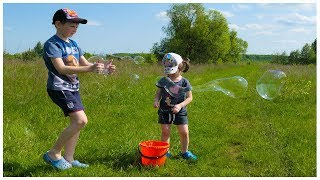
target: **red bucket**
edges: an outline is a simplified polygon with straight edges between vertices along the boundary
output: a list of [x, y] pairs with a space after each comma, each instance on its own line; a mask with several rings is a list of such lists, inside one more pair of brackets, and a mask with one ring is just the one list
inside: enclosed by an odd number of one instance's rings
[[166, 160], [166, 155], [168, 151], [170, 145], [166, 142], [153, 140], [148, 140], [150, 141], [144, 141], [139, 143], [139, 147], [140, 147], [139, 151], [141, 155], [141, 159], [142, 165], [147, 166], [163, 166]]

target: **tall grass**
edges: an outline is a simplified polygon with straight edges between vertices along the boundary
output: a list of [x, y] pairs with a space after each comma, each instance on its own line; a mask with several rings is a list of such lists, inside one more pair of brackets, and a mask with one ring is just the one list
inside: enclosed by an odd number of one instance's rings
[[[80, 91], [89, 122], [81, 133], [76, 152], [76, 158], [90, 164], [89, 169], [78, 169], [74, 168], [63, 172], [56, 171], [42, 161], [41, 155], [51, 147], [59, 134], [67, 126], [69, 119], [64, 117], [60, 109], [51, 101], [46, 93], [46, 85], [47, 71], [42, 61], [32, 62], [8, 61], [4, 60], [3, 67], [4, 116], [3, 121], [3, 154], [4, 176], [95, 176], [100, 177], [123, 176], [257, 176], [316, 176], [316, 66], [294, 66], [272, 65], [264, 63], [212, 65], [193, 65], [189, 71], [183, 75], [195, 86], [221, 77], [241, 76], [248, 80], [249, 86], [245, 97], [235, 99], [218, 92], [193, 92], [194, 100], [188, 107], [189, 114], [190, 148], [200, 159], [195, 163], [189, 163], [178, 157], [180, 151], [179, 136], [174, 126], [172, 127], [171, 142], [171, 150], [174, 155], [173, 159], [167, 159], [165, 166], [158, 168], [143, 167], [139, 162], [138, 145], [141, 141], [153, 139], [160, 139], [160, 127], [157, 123], [157, 110], [152, 107], [154, 94], [156, 89], [155, 82], [158, 76], [162, 76], [162, 68], [158, 65], [147, 65], [139, 66], [125, 62], [116, 61], [117, 71], [114, 75], [105, 77], [97, 74], [80, 74], [81, 87]], [[287, 80], [281, 95], [273, 101], [264, 100], [255, 92], [255, 84], [259, 77], [268, 69], [277, 69], [282, 70], [288, 75]], [[132, 79], [131, 74], [139, 75], [139, 79]]]

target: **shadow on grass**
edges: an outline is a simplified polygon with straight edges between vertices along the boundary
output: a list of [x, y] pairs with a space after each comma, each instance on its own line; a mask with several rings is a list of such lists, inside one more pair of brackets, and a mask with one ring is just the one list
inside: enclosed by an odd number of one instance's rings
[[139, 152], [129, 152], [127, 153], [121, 153], [98, 157], [90, 158], [86, 158], [87, 161], [96, 164], [102, 164], [113, 169], [114, 170], [122, 170], [126, 171], [130, 169], [136, 168], [140, 170], [142, 165], [141, 166], [140, 156]]
[[3, 165], [3, 177], [30, 177], [35, 176], [32, 174], [40, 174], [37, 172], [51, 172], [56, 171], [56, 170], [46, 164], [29, 167], [25, 167], [20, 164], [21, 163], [15, 162], [4, 162]]

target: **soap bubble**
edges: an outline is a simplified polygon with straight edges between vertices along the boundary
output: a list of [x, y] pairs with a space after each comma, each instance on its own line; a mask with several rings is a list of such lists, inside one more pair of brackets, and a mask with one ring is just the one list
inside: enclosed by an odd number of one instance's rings
[[135, 60], [130, 56], [125, 56], [120, 59], [122, 60], [131, 61]]
[[248, 84], [247, 80], [244, 78], [240, 76], [233, 76], [235, 77], [217, 79], [201, 85], [195, 86], [194, 86], [192, 90], [195, 92], [215, 91], [219, 91], [223, 93], [228, 96], [235, 98], [242, 97], [247, 90]]
[[257, 82], [256, 85], [256, 89], [259, 95], [263, 98], [268, 100], [272, 100], [279, 95], [284, 84], [285, 83], [286, 75], [283, 71], [277, 70], [267, 70]]
[[130, 80], [137, 81], [140, 79], [139, 75], [135, 74], [131, 74], [130, 78], [132, 79]]
[[133, 58], [133, 62], [138, 65], [142, 64], [146, 61], [145, 60], [142, 56], [136, 56]]
[[104, 60], [106, 58], [102, 55], [95, 55], [97, 56], [93, 56], [88, 59], [87, 58], [88, 62], [93, 63], [101, 62], [101, 64]]

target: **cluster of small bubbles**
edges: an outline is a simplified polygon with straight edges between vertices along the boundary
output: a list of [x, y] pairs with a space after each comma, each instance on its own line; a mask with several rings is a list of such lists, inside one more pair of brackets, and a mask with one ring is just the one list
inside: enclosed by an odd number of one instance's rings
[[256, 89], [259, 95], [263, 98], [268, 100], [272, 100], [278, 96], [280, 95], [281, 91], [282, 88], [285, 83], [286, 78], [286, 74], [283, 71], [279, 70], [267, 70], [256, 83]]

